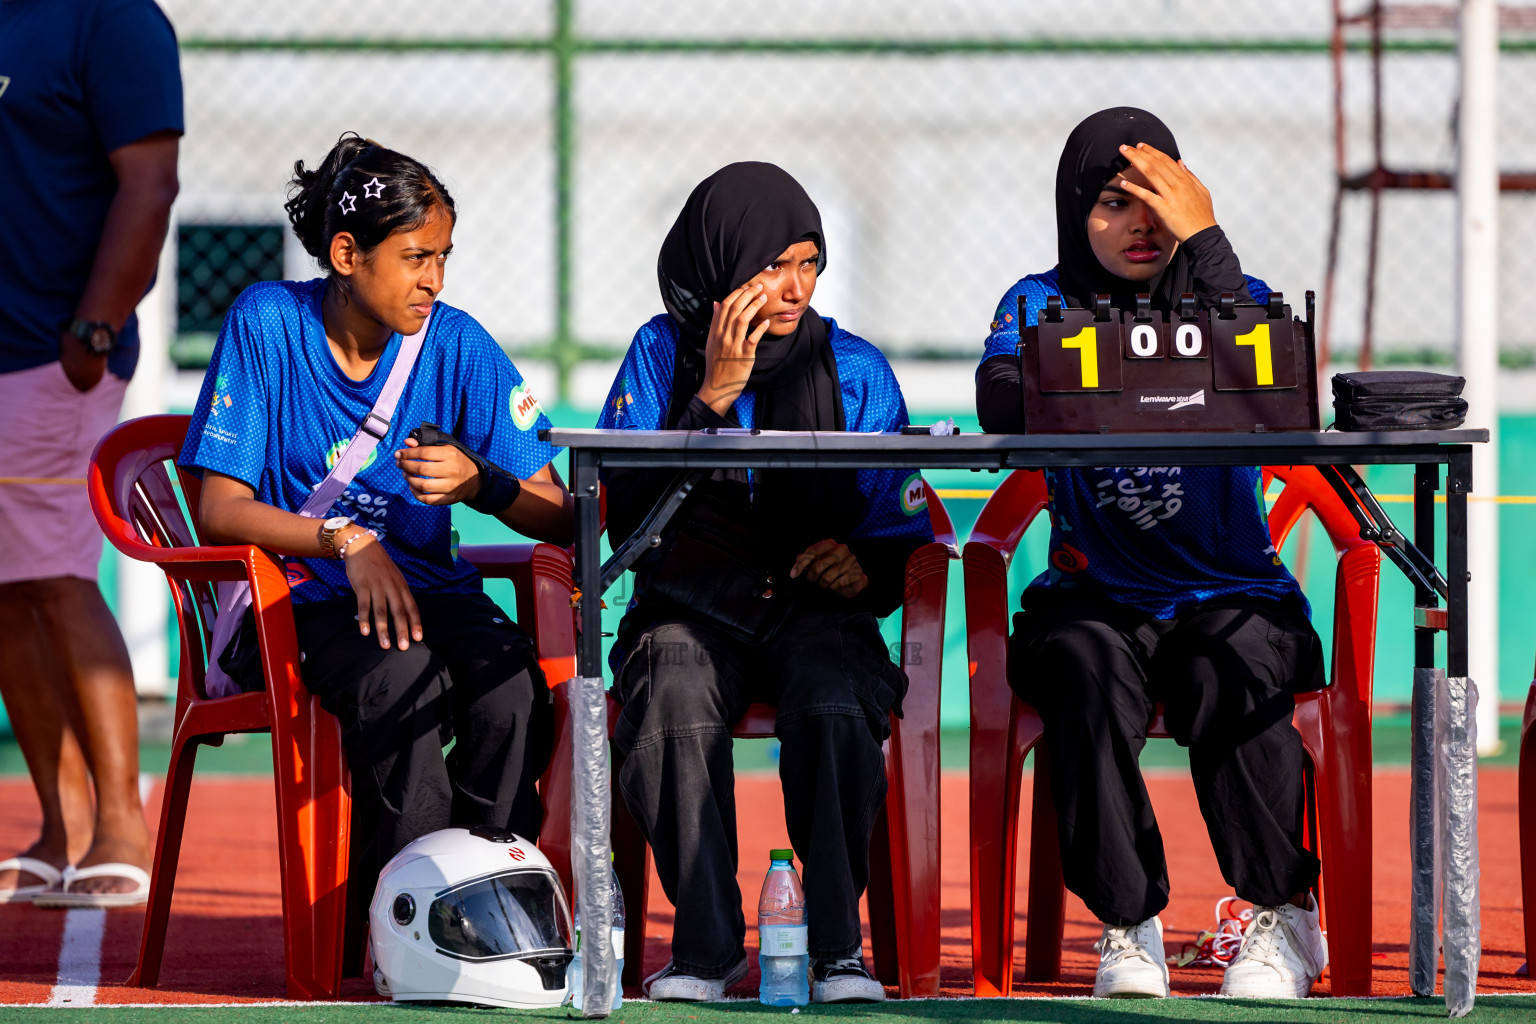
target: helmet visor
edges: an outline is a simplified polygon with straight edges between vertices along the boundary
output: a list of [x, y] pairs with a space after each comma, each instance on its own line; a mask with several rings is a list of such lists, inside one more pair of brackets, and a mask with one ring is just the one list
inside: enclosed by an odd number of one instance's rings
[[428, 912], [428, 932], [438, 950], [457, 959], [477, 961], [527, 956], [531, 954], [566, 951], [570, 949], [570, 929], [565, 897], [552, 873], [541, 870], [522, 870], [479, 880], [437, 894]]

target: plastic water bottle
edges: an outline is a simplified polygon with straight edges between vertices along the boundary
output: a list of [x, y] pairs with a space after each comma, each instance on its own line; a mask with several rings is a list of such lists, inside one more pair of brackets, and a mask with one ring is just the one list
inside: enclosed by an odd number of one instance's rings
[[760, 1003], [771, 1006], [801, 1006], [809, 1003], [807, 932], [804, 890], [793, 864], [793, 850], [777, 849], [770, 851], [771, 864], [761, 892], [758, 911], [760, 988]]
[[[622, 1004], [622, 977], [624, 966], [625, 911], [622, 891], [615, 871], [610, 865], [610, 881], [613, 897], [613, 910], [611, 937], [612, 947], [616, 957], [615, 973], [618, 978], [611, 1009], [617, 1010]], [[573, 919], [575, 947], [574, 956], [567, 969], [567, 984], [570, 1002], [575, 1010], [582, 1010], [584, 1002], [581, 939], [581, 923], [580, 908], [578, 903]]]

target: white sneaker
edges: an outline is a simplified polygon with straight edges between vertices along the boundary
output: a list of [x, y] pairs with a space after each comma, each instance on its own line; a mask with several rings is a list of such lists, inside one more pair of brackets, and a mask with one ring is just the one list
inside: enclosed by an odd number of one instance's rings
[[1159, 917], [1154, 917], [1128, 927], [1105, 925], [1101, 939], [1093, 945], [1102, 954], [1096, 974], [1093, 995], [1099, 998], [1167, 997], [1169, 993], [1169, 977], [1163, 942], [1163, 930]]
[[817, 1003], [870, 1002], [883, 1002], [886, 997], [883, 985], [869, 974], [860, 956], [831, 961], [819, 961], [812, 964], [811, 1001]]
[[1260, 999], [1305, 998], [1327, 964], [1326, 940], [1320, 928], [1316, 900], [1309, 895], [1309, 907], [1305, 911], [1289, 904], [1273, 907], [1255, 907], [1254, 917], [1245, 932], [1241, 949], [1226, 970], [1220, 992], [1224, 996]]
[[662, 969], [644, 980], [642, 986], [642, 992], [654, 1001], [718, 1002], [723, 1000], [725, 991], [745, 977], [748, 970], [748, 959], [744, 954], [737, 964], [730, 968], [722, 979], [704, 979], [682, 973], [670, 959]]

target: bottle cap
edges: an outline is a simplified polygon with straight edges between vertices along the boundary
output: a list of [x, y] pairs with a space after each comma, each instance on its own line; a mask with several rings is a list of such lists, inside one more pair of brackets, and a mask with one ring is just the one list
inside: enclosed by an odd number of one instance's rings
[[791, 849], [772, 849], [770, 852], [770, 860], [777, 860], [793, 861], [795, 852]]

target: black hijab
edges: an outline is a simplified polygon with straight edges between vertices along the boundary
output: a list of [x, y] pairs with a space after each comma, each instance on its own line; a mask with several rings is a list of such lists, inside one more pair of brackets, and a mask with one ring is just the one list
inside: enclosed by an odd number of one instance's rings
[[1163, 272], [1151, 281], [1135, 282], [1120, 278], [1102, 266], [1091, 249], [1085, 222], [1103, 187], [1129, 165], [1118, 147], [1146, 142], [1176, 160], [1180, 159], [1177, 144], [1167, 126], [1152, 113], [1133, 107], [1117, 107], [1100, 111], [1083, 120], [1068, 136], [1058, 167], [1056, 182], [1059, 284], [1068, 306], [1089, 309], [1095, 294], [1109, 293], [1116, 309], [1135, 309], [1135, 294], [1151, 292], [1153, 309], [1173, 311], [1182, 292], [1195, 292], [1194, 277], [1182, 246]]
[[[664, 241], [658, 261], [658, 279], [665, 308], [682, 330], [675, 361], [672, 393], [665, 420], [666, 427], [674, 427], [703, 382], [706, 344], [714, 302], [720, 301], [764, 269], [789, 246], [809, 239], [818, 247], [818, 274], [827, 264], [819, 211], [799, 183], [780, 167], [762, 162], [739, 162], [723, 167], [696, 186]], [[835, 360], [825, 320], [808, 308], [792, 336], [763, 335], [746, 388], [758, 393], [754, 426], [763, 429], [796, 430], [843, 430], [845, 426]]]

